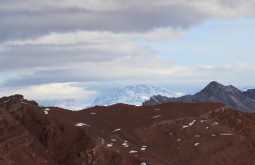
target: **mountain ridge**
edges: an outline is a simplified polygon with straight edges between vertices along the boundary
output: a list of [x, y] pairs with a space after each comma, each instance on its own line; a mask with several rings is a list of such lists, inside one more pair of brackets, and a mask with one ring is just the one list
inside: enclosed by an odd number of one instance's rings
[[255, 153], [254, 136], [255, 114], [235, 111], [220, 103], [167, 103], [151, 106], [138, 106], [122, 104], [117, 104], [110, 106], [98, 106], [79, 111], [70, 111], [55, 107], [40, 107], [36, 102], [26, 100], [21, 94], [8, 97], [0, 98], [0, 112], [1, 116], [0, 121], [0, 164], [7, 165], [18, 164], [16, 165], [37, 164], [60, 165], [155, 165], [202, 165], [206, 164], [211, 165], [217, 164], [218, 165], [251, 165], [255, 163], [254, 159]]
[[212, 81], [203, 89], [199, 92], [198, 92], [193, 95], [185, 95], [181, 97], [176, 97], [176, 98], [160, 96], [161, 95], [154, 96], [150, 98], [150, 100], [144, 102], [143, 105], [154, 105], [169, 102], [219, 102], [225, 104], [234, 109], [244, 112], [255, 112], [255, 100], [252, 99], [255, 98], [255, 94], [254, 90], [242, 91], [235, 87], [231, 85], [225, 86], [215, 81]]
[[168, 90], [158, 87], [150, 85], [138, 84], [140, 85], [131, 85], [119, 88], [114, 88], [96, 98], [92, 105], [93, 106], [98, 105], [102, 105], [107, 106], [119, 103], [123, 103], [133, 105], [142, 105], [143, 102], [148, 99], [152, 96], [158, 94], [160, 94], [166, 96], [176, 96], [176, 94]]

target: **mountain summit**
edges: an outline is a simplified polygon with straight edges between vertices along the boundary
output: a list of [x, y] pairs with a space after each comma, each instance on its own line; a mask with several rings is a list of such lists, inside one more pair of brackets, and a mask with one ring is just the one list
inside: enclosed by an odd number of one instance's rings
[[147, 85], [130, 85], [132, 86], [128, 86], [121, 88], [116, 88], [112, 89], [104, 94], [96, 98], [96, 99], [93, 104], [93, 106], [98, 105], [102, 105], [106, 106], [118, 103], [123, 103], [133, 105], [142, 105], [142, 103], [146, 100], [148, 100], [151, 96], [156, 95], [160, 95], [170, 97], [174, 97], [178, 95], [176, 94], [163, 88]]
[[231, 85], [226, 86], [219, 83], [215, 81], [209, 83], [204, 89], [197, 93], [193, 95], [187, 95], [180, 97], [175, 98], [171, 97], [170, 98], [158, 95], [159, 96], [154, 96], [150, 98], [151, 99], [147, 101], [142, 105], [154, 105], [163, 103], [168, 102], [218, 102], [223, 103], [234, 109], [244, 112], [255, 112], [255, 93], [253, 90], [249, 90], [244, 92], [235, 87]]

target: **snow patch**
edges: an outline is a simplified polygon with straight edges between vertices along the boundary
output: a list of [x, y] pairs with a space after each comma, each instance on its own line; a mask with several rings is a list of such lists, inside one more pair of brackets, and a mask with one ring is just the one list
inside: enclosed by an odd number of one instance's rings
[[218, 122], [215, 122], [211, 125], [218, 125]]
[[118, 128], [113, 131], [114, 132], [122, 131], [121, 130], [121, 128]]
[[89, 114], [95, 115], [97, 113], [91, 113]]
[[188, 128], [189, 126], [188, 125], [184, 125], [184, 126], [181, 127], [183, 128]]
[[161, 110], [160, 109], [159, 107], [158, 109], [154, 109], [157, 111]]
[[143, 162], [139, 165], [147, 165], [145, 164], [147, 163]]
[[111, 144], [107, 144], [106, 147], [112, 147], [113, 145], [113, 143], [109, 143]]
[[123, 141], [125, 142], [121, 145], [124, 147], [129, 147], [129, 146], [127, 141]]
[[223, 133], [219, 135], [226, 136], [233, 136], [235, 134], [229, 133]]
[[9, 99], [3, 102], [4, 103], [5, 103], [9, 102], [12, 98]]
[[187, 125], [182, 126], [182, 129], [187, 128], [193, 126], [196, 121], [197, 120], [194, 120]]
[[193, 136], [197, 138], [201, 136], [199, 135], [195, 135], [196, 136]]
[[137, 153], [139, 151], [132, 150], [128, 153]]
[[76, 123], [75, 126], [80, 126], [78, 127], [85, 126], [90, 126], [90, 125], [83, 123]]
[[175, 140], [178, 141], [178, 142], [182, 140], [180, 139]]
[[160, 102], [154, 97], [151, 97], [152, 99], [158, 103]]
[[151, 117], [154, 118], [154, 119], [160, 117], [162, 115], [159, 115]]
[[145, 151], [147, 148], [147, 146], [143, 145], [145, 146], [142, 146], [140, 150], [143, 151]]
[[49, 108], [45, 108], [44, 111], [45, 114], [48, 114], [48, 110], [49, 111], [51, 110]]
[[190, 124], [189, 122], [189, 126], [192, 126], [196, 121], [197, 120], [193, 120]]
[[198, 146], [199, 144], [200, 143], [195, 143], [194, 146]]

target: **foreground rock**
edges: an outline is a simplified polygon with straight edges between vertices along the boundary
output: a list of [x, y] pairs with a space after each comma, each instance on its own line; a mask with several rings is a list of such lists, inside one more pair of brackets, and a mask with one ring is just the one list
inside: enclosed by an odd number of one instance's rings
[[202, 165], [206, 164], [211, 165], [233, 165], [255, 164], [254, 158], [255, 154], [255, 115], [238, 112], [228, 108], [224, 105], [219, 103], [169, 103], [160, 105], [141, 107], [119, 104], [107, 107], [99, 106], [78, 112], [68, 111], [63, 109], [50, 107], [39, 107], [36, 102], [24, 100], [22, 95], [16, 95], [0, 99], [0, 165], [10, 165], [14, 164], [21, 165], [25, 164], [74, 165], [187, 165]]

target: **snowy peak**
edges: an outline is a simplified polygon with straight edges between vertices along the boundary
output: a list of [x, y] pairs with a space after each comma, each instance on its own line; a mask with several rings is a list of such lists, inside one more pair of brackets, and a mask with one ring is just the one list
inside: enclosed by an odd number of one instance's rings
[[176, 94], [172, 92], [162, 88], [153, 86], [145, 85], [130, 85], [132, 86], [128, 86], [121, 88], [115, 88], [110, 90], [104, 94], [100, 96], [94, 101], [93, 106], [98, 105], [105, 105], [105, 106], [114, 104], [119, 103], [124, 103], [134, 105], [142, 105], [142, 103], [146, 100], [148, 100], [151, 96], [156, 95], [160, 95], [165, 96], [172, 97], [176, 96]]

